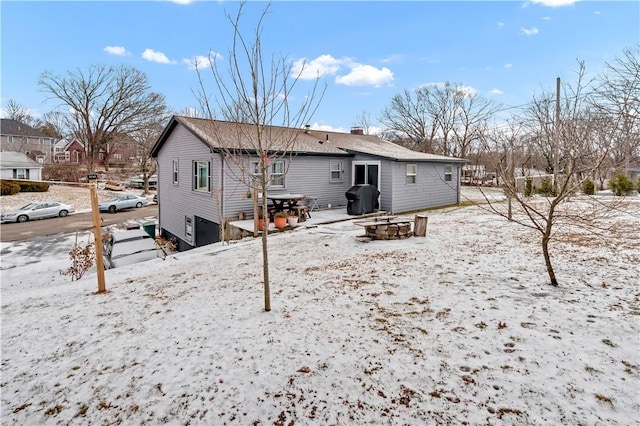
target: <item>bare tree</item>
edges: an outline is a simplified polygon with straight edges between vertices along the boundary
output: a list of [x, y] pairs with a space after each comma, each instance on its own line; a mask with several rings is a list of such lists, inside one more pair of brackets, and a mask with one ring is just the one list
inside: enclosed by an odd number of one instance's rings
[[[203, 74], [197, 66], [200, 85], [198, 93], [198, 100], [207, 118], [213, 120], [218, 117], [237, 124], [231, 132], [219, 130], [214, 120], [212, 130], [220, 146], [222, 161], [233, 163], [236, 170], [227, 169], [230, 177], [247, 186], [248, 190], [256, 195], [260, 192], [262, 205], [264, 230], [262, 239], [264, 303], [265, 311], [271, 311], [268, 252], [267, 211], [267, 189], [271, 182], [271, 165], [280, 164], [279, 160], [292, 157], [299, 132], [292, 132], [291, 128], [302, 129], [317, 108], [324, 92], [318, 92], [318, 78], [306, 96], [298, 97], [299, 104], [294, 106], [294, 92], [302, 72], [295, 74], [287, 57], [272, 55], [270, 60], [264, 56], [262, 45], [263, 22], [269, 11], [269, 4], [263, 11], [256, 25], [252, 38], [247, 38], [241, 33], [240, 22], [246, 2], [241, 2], [236, 16], [226, 15], [233, 29], [233, 41], [228, 53], [228, 60], [224, 69], [218, 55], [210, 55], [210, 72], [215, 88], [215, 96], [209, 93]], [[290, 162], [285, 162], [286, 168]]]
[[165, 99], [163, 95], [151, 92], [146, 75], [135, 68], [127, 66], [109, 67], [94, 64], [85, 71], [67, 72], [65, 76], [46, 71], [41, 74], [38, 83], [43, 91], [48, 92], [51, 98], [58, 99], [63, 107], [71, 109], [72, 133], [84, 141], [88, 162], [88, 170], [94, 172], [99, 151], [114, 142], [115, 135], [132, 133], [138, 130], [155, 117], [162, 116], [166, 110]]
[[143, 188], [144, 194], [149, 194], [149, 178], [156, 173], [156, 164], [150, 157], [151, 150], [154, 145], [160, 136], [169, 117], [165, 114], [150, 118], [148, 122], [143, 124], [136, 130], [131, 132], [129, 136], [133, 139], [137, 166], [141, 174], [143, 181]]
[[360, 114], [356, 118], [354, 124], [355, 127], [360, 127], [365, 135], [369, 135], [371, 131], [372, 127], [372, 121], [371, 116], [369, 111], [365, 110]]
[[486, 131], [487, 121], [494, 115], [498, 108], [495, 104], [461, 85], [448, 82], [442, 84], [431, 84], [422, 86], [410, 91], [406, 89], [393, 97], [389, 106], [385, 108], [378, 120], [390, 130], [406, 140], [404, 145], [412, 149], [452, 156], [465, 157], [472, 149], [472, 145], [480, 143]]
[[[598, 151], [594, 139], [598, 137], [597, 122], [592, 120], [589, 84], [584, 81], [585, 69], [581, 62], [575, 85], [563, 84], [562, 110], [557, 112], [561, 122], [555, 121], [553, 111], [548, 100], [554, 97], [548, 92], [536, 98], [525, 108], [523, 117], [514, 120], [510, 127], [494, 138], [495, 145], [502, 153], [497, 170], [505, 193], [509, 201], [506, 208], [487, 197], [487, 208], [493, 212], [539, 233], [544, 261], [551, 285], [558, 286], [549, 246], [558, 235], [559, 230], [572, 226], [587, 229], [593, 235], [604, 236], [607, 230], [600, 228], [598, 219], [612, 211], [612, 206], [593, 198], [586, 203], [568, 203], [580, 190], [584, 181], [590, 178], [608, 155], [608, 151]], [[526, 176], [532, 186], [528, 192], [516, 177], [516, 166], [529, 161], [525, 158], [532, 154], [528, 150], [532, 145], [542, 152], [550, 168], [555, 164], [559, 165], [558, 181], [554, 191], [550, 179], [545, 186], [543, 178], [539, 180], [541, 195], [535, 195], [535, 175]], [[557, 130], [558, 139], [552, 138]], [[512, 200], [516, 205], [512, 212]]]
[[31, 126], [34, 122], [34, 118], [32, 114], [28, 112], [27, 108], [17, 102], [13, 99], [8, 99], [4, 114], [5, 118], [15, 120], [24, 124]]
[[622, 56], [617, 58], [613, 63], [607, 63], [605, 70], [598, 79], [600, 83], [596, 88], [592, 100], [592, 104], [601, 119], [601, 124], [600, 128], [603, 134], [603, 140], [610, 142], [611, 154], [611, 160], [615, 169], [627, 169], [633, 164], [637, 165], [640, 161], [640, 47], [638, 47], [625, 49]]

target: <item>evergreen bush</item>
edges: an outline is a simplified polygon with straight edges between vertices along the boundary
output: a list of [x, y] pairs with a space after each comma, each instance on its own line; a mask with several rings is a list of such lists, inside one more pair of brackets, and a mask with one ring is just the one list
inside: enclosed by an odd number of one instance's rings
[[582, 190], [585, 195], [595, 195], [595, 184], [592, 180], [588, 179], [583, 182], [582, 186]]
[[49, 184], [45, 182], [33, 181], [20, 181], [19, 184], [20, 192], [47, 192], [49, 188]]
[[0, 195], [4, 196], [7, 195], [12, 195], [16, 194], [20, 192], [20, 185], [16, 182], [8, 180], [0, 180]]
[[525, 184], [524, 193], [525, 197], [528, 197], [534, 194], [533, 178], [532, 177], [526, 177], [525, 180]]
[[552, 180], [550, 177], [546, 176], [541, 179], [540, 188], [536, 191], [540, 194], [544, 196], [551, 196], [555, 195]]
[[609, 180], [609, 187], [613, 192], [617, 196], [626, 196], [631, 195], [634, 188], [634, 184], [626, 175], [621, 173], [617, 173], [613, 178]]

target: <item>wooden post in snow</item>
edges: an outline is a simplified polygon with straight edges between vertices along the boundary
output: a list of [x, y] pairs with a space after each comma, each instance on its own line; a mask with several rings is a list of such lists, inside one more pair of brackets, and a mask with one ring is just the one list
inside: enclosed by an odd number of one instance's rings
[[94, 240], [96, 263], [96, 270], [98, 282], [98, 293], [104, 293], [106, 290], [102, 244], [101, 222], [100, 219], [97, 192], [97, 174], [91, 174], [87, 176], [90, 183], [90, 191], [92, 211]]
[[427, 228], [428, 216], [424, 215], [415, 215], [414, 222], [414, 236], [419, 237], [425, 237], [426, 235]]

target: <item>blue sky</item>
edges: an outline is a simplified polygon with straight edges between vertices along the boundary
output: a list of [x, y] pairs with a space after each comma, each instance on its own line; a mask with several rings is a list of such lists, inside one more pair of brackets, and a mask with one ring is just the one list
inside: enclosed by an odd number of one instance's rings
[[[529, 2], [511, 1], [422, 1], [398, 2], [376, 1], [277, 1], [272, 3], [264, 25], [262, 44], [265, 52], [283, 54], [293, 61], [306, 60], [309, 70], [323, 71], [328, 87], [320, 107], [310, 123], [316, 127], [347, 131], [366, 110], [374, 121], [396, 93], [426, 84], [448, 81], [460, 84], [506, 107], [524, 104], [543, 89], [554, 90], [556, 76], [568, 81], [574, 78], [578, 59], [585, 61], [588, 71], [596, 74], [626, 48], [637, 47], [640, 42], [640, 1], [602, 1], [538, 0]], [[237, 11], [238, 2], [206, 1], [79, 1], [61, 2], [5, 1], [0, 2], [1, 26], [1, 108], [12, 98], [37, 116], [57, 107], [37, 86], [38, 77], [45, 69], [59, 74], [96, 64], [133, 66], [148, 75], [152, 90], [164, 94], [174, 112], [198, 105], [193, 93], [197, 83], [196, 74], [190, 65], [195, 58], [216, 51], [226, 59], [232, 30], [223, 13]], [[267, 3], [254, 1], [247, 4], [242, 24], [251, 34], [258, 16]], [[310, 88], [310, 81], [301, 81], [299, 94]]]

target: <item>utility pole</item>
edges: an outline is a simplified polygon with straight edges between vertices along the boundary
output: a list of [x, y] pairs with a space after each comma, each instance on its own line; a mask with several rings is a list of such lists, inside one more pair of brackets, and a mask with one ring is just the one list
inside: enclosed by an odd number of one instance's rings
[[556, 102], [555, 115], [553, 149], [554, 154], [553, 181], [554, 195], [557, 195], [558, 191], [559, 158], [560, 132], [560, 94], [561, 80], [558, 76], [556, 83]]

